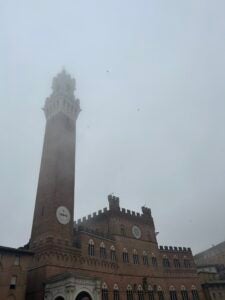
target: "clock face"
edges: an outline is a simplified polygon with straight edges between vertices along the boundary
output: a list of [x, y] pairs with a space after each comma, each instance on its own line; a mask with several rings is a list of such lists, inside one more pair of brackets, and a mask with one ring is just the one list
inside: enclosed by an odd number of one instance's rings
[[59, 222], [60, 223], [64, 225], [68, 224], [70, 220], [70, 214], [69, 210], [65, 207], [63, 206], [61, 206], [57, 208], [56, 215], [57, 219]]
[[139, 227], [135, 225], [132, 227], [132, 232], [134, 237], [137, 239], [139, 239], [141, 236], [141, 231]]

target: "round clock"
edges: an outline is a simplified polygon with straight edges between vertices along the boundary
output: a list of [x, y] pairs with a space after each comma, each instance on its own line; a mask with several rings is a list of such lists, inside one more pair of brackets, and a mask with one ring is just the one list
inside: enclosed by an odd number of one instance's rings
[[63, 206], [59, 206], [61, 207], [58, 207], [56, 211], [56, 215], [57, 219], [59, 222], [60, 223], [64, 225], [68, 224], [70, 220], [70, 214], [69, 210], [65, 207]]
[[137, 239], [139, 239], [141, 236], [141, 231], [139, 227], [135, 225], [132, 227], [132, 232], [134, 237]]

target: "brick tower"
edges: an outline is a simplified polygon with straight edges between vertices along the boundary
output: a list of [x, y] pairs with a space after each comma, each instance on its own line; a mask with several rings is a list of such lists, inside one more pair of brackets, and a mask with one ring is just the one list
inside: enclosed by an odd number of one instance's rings
[[75, 86], [75, 80], [64, 70], [53, 79], [52, 88], [52, 94], [47, 98], [43, 109], [46, 117], [46, 125], [43, 149], [39, 177], [31, 237], [31, 247], [50, 238], [63, 240], [70, 244], [72, 240], [74, 205], [74, 190], [75, 168], [75, 149], [76, 121], [80, 111], [79, 100], [75, 98], [74, 94]]

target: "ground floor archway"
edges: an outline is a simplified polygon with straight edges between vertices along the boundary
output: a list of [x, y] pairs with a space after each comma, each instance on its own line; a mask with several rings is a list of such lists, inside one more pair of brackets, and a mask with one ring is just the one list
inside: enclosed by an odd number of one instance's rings
[[90, 293], [84, 292], [80, 292], [77, 296], [75, 300], [92, 300], [92, 297], [88, 294]]

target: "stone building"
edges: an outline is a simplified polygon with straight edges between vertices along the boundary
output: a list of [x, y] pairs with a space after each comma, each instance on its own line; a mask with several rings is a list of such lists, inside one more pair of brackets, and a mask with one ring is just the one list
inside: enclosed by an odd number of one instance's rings
[[194, 256], [194, 259], [197, 266], [197, 271], [199, 275], [204, 295], [207, 300], [221, 299], [225, 299], [225, 242], [223, 242], [206, 250]]
[[194, 256], [194, 259], [197, 265], [208, 265], [212, 264], [221, 265], [225, 265], [225, 241], [213, 246], [210, 248], [199, 253]]
[[21, 249], [17, 249], [6, 247], [0, 246], [0, 300], [7, 299], [13, 300], [16, 299], [25, 299], [27, 283], [27, 272], [33, 258], [33, 253], [25, 249], [26, 248]]
[[112, 195], [108, 195], [109, 209], [105, 208], [74, 222], [75, 145], [76, 127], [76, 121], [80, 112], [80, 102], [74, 97], [75, 81], [64, 70], [53, 79], [52, 94], [46, 100], [44, 108], [46, 119], [46, 127], [32, 228], [31, 237], [27, 245], [19, 249], [11, 249], [3, 247], [0, 250], [1, 257], [0, 292], [0, 299], [35, 300], [92, 300], [125, 300], [204, 299], [192, 253], [190, 248], [165, 246], [158, 246], [152, 214], [150, 208], [142, 207], [142, 213], [137, 213], [120, 207], [120, 199]]

